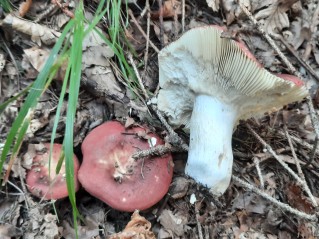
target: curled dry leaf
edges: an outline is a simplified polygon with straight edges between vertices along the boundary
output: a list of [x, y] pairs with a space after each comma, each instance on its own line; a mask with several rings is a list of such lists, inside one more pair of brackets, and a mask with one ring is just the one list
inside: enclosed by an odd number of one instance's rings
[[148, 221], [143, 217], [139, 215], [139, 211], [136, 210], [133, 214], [130, 221], [122, 232], [115, 234], [111, 235], [108, 239], [155, 239], [155, 235], [154, 234], [151, 230], [151, 223]]
[[62, 34], [49, 28], [45, 26], [28, 21], [18, 18], [10, 14], [8, 14], [3, 21], [2, 24], [5, 27], [12, 28], [12, 29], [17, 31], [28, 35], [31, 36], [31, 40], [41, 46], [42, 43], [49, 45], [54, 44], [59, 37]]
[[26, 0], [20, 4], [19, 9], [19, 14], [21, 17], [25, 16], [28, 12], [32, 4], [32, 0]]
[[275, 35], [279, 33], [283, 28], [285, 28], [289, 27], [289, 21], [288, 16], [286, 13], [292, 6], [298, 0], [281, 0], [268, 6], [268, 8], [263, 9], [258, 12], [255, 16], [256, 20], [264, 19], [264, 30], [269, 33], [271, 33]]

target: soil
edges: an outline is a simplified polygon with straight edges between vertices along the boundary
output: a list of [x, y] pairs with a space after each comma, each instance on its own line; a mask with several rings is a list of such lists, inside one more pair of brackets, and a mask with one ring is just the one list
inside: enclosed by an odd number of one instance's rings
[[[161, 201], [148, 210], [132, 213], [118, 211], [90, 195], [82, 187], [76, 194], [76, 202], [82, 220], [78, 219], [77, 238], [197, 238], [201, 239], [218, 238], [319, 238], [319, 227], [317, 222], [319, 197], [319, 181], [318, 137], [316, 133], [319, 101], [318, 85], [319, 61], [318, 29], [319, 3], [315, 0], [300, 1], [296, 0], [248, 0], [242, 1], [253, 17], [249, 17], [234, 0], [166, 0], [150, 1], [134, 0], [121, 5], [124, 30], [120, 39], [127, 61], [141, 78], [142, 85], [134, 85], [126, 81], [121, 73], [118, 60], [110, 48], [102, 41], [93, 43], [92, 38], [83, 42], [83, 61], [81, 85], [74, 128], [74, 153], [82, 161], [81, 144], [91, 130], [105, 121], [117, 120], [129, 127], [133, 125], [146, 125], [167, 141], [165, 152], [172, 151], [174, 166], [173, 180], [168, 192]], [[177, 134], [173, 134], [155, 109], [146, 104], [146, 94], [156, 97], [158, 92], [158, 51], [178, 38], [189, 29], [207, 25], [218, 25], [226, 27], [223, 37], [244, 42], [263, 67], [273, 73], [297, 74], [309, 90], [310, 98], [295, 102], [260, 117], [239, 122], [234, 132], [232, 144], [234, 157], [233, 178], [225, 194], [217, 198], [211, 195], [208, 190], [184, 174], [189, 134], [180, 127], [174, 129]], [[40, 98], [17, 159], [9, 171], [9, 156], [2, 170], [3, 174], [10, 172], [8, 182], [0, 189], [0, 239], [19, 238], [76, 238], [71, 204], [68, 198], [51, 201], [43, 201], [29, 194], [25, 182], [25, 176], [29, 165], [24, 156], [30, 144], [46, 143], [50, 140], [65, 69], [63, 65], [48, 89]], [[43, 39], [46, 34], [58, 35], [73, 15], [77, 1], [46, 1], [40, 0], [26, 1], [12, 0], [12, 13], [6, 13], [0, 8], [0, 103], [5, 102], [34, 81], [46, 60], [54, 44], [55, 38]], [[11, 126], [26, 98], [20, 97], [4, 109], [0, 108], [0, 151], [4, 145]], [[67, 108], [67, 96], [62, 109], [55, 142], [62, 144], [65, 130], [65, 120]], [[86, 17], [90, 20], [96, 9], [98, 1], [88, 0], [85, 4]], [[97, 26], [107, 36], [109, 20], [107, 15]], [[280, 52], [265, 39], [270, 35]], [[8, 23], [9, 15], [14, 17], [14, 23]], [[40, 29], [46, 33], [39, 36]]]

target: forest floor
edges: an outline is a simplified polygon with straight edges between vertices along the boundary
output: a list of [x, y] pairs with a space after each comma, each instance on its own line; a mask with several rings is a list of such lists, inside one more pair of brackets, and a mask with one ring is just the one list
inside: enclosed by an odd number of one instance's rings
[[[78, 223], [78, 237], [83, 239], [92, 238], [197, 238], [201, 239], [218, 238], [266, 238], [270, 239], [303, 238], [319, 238], [318, 210], [319, 198], [319, 150], [314, 146], [319, 142], [316, 132], [319, 103], [319, 46], [318, 42], [319, 2], [315, 0], [300, 1], [296, 0], [242, 0], [241, 7], [235, 0], [165, 0], [151, 1], [134, 0], [122, 5], [125, 41], [122, 42], [129, 63], [139, 76], [146, 91], [132, 89], [135, 94], [124, 80], [111, 49], [104, 43], [94, 45], [83, 41], [83, 56], [82, 79], [76, 118], [74, 124], [74, 153], [82, 160], [81, 143], [90, 130], [105, 121], [115, 119], [128, 124], [145, 124], [160, 135], [170, 134], [154, 113], [150, 112], [141, 100], [146, 92], [155, 97], [158, 92], [158, 53], [163, 47], [179, 38], [183, 33], [192, 28], [210, 25], [226, 26], [225, 37], [243, 41], [262, 66], [272, 73], [299, 74], [309, 91], [311, 98], [291, 104], [275, 112], [265, 113], [263, 117], [240, 122], [233, 134], [233, 151], [234, 155], [233, 178], [225, 194], [215, 199], [205, 190], [183, 174], [188, 152], [173, 152], [174, 172], [172, 184], [166, 196], [150, 209], [138, 213], [145, 218], [140, 218], [135, 214], [117, 211], [89, 194], [81, 188], [76, 195], [78, 209], [84, 220]], [[28, 144], [50, 141], [57, 103], [62, 85], [59, 74], [41, 98], [17, 160], [12, 169], [8, 182], [0, 191], [0, 239], [19, 238], [75, 238], [71, 204], [67, 198], [55, 201], [55, 211], [51, 201], [41, 201], [30, 194], [25, 187], [26, 168], [23, 160]], [[12, 1], [16, 8], [9, 15], [0, 10], [0, 102], [2, 103], [26, 87], [37, 77], [53, 46], [52, 42], [46, 42], [35, 34], [43, 25], [59, 33], [72, 16], [77, 1], [69, 1], [67, 6], [58, 5], [56, 1], [33, 0], [24, 10], [23, 17], [19, 17], [18, 9], [24, 1]], [[3, 146], [10, 128], [23, 102], [23, 97], [6, 108], [0, 115], [0, 151]], [[86, 17], [91, 18], [98, 1], [85, 1]], [[62, 121], [57, 130], [56, 142], [62, 143], [65, 128]], [[180, 129], [175, 130], [187, 144], [190, 137]], [[108, 25], [102, 22], [97, 25], [106, 34]], [[3, 20], [12, 15], [15, 21], [8, 24]], [[96, 59], [102, 46], [105, 58]], [[65, 102], [61, 115], [66, 115], [67, 106]], [[131, 224], [121, 233], [132, 218]], [[9, 167], [5, 163], [3, 173]], [[129, 54], [132, 48], [135, 54]], [[269, 44], [268, 37], [273, 40]]]

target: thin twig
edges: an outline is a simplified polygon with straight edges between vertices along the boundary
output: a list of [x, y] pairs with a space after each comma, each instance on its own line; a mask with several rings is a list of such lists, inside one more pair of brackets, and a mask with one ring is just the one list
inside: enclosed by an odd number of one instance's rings
[[37, 18], [33, 21], [36, 23], [40, 22], [42, 19], [46, 17], [50, 14], [52, 14], [60, 8], [55, 4], [53, 4], [51, 3], [46, 9], [46, 10], [39, 14]]
[[273, 156], [294, 178], [299, 184], [307, 194], [312, 202], [313, 205], [317, 206], [317, 203], [315, 199], [304, 180], [303, 180], [286, 164], [275, 152], [271, 147], [271, 146], [266, 143], [252, 128], [250, 125], [246, 124], [246, 126], [252, 133]]
[[150, 37], [150, 16], [151, 18], [150, 9], [149, 0], [146, 0], [146, 4], [145, 8], [147, 9], [147, 30], [146, 34], [147, 34], [145, 50], [144, 59], [144, 76], [147, 68], [148, 62], [149, 47]]
[[[310, 150], [314, 148], [313, 146], [304, 140], [301, 139], [295, 136], [291, 135], [290, 134], [290, 138], [294, 141], [306, 148]], [[278, 134], [285, 137], [285, 133], [282, 131], [277, 131]], [[319, 149], [316, 149], [316, 155], [319, 155]]]
[[138, 70], [136, 64], [135, 64], [132, 56], [129, 52], [128, 54], [128, 57], [130, 62], [133, 67], [133, 69], [138, 80], [140, 86], [144, 95], [145, 99], [148, 99], [149, 97], [149, 96], [145, 88], [141, 78], [138, 72]]
[[257, 172], [260, 182], [260, 186], [261, 190], [264, 190], [264, 182], [261, 171], [259, 164], [259, 159], [256, 157], [254, 157], [254, 162]]
[[186, 31], [185, 30], [185, 0], [182, 0], [182, 32]]
[[162, 0], [158, 0], [159, 10], [159, 16], [160, 32], [160, 38], [161, 48], [165, 47], [164, 46], [164, 34], [163, 19], [163, 4]]
[[297, 60], [309, 73], [311, 75], [318, 81], [319, 81], [319, 78], [317, 74], [311, 66], [306, 62], [298, 56], [298, 55], [292, 47], [285, 41], [283, 37], [279, 37], [280, 41], [284, 44], [286, 48]]
[[294, 147], [286, 125], [284, 125], [284, 131], [290, 147], [293, 158], [294, 158], [298, 173], [300, 177], [300, 178], [304, 180], [305, 178], [300, 165], [298, 158], [294, 149]]
[[[198, 232], [199, 239], [204, 239], [203, 236], [201, 222], [200, 224], [199, 218], [200, 216], [198, 206], [196, 202], [195, 204], [195, 210], [196, 220], [197, 224]], [[201, 202], [200, 203], [201, 205]]]
[[132, 158], [137, 159], [138, 159], [151, 156], [161, 156], [166, 154], [166, 153], [174, 151], [174, 149], [169, 145], [158, 145], [158, 146], [150, 148], [151, 149], [137, 151], [137, 152], [132, 155]]
[[[286, 125], [284, 125], [284, 128], [288, 142], [290, 146], [293, 157], [294, 158], [297, 169], [299, 176], [303, 181], [304, 182], [303, 186], [305, 187], [305, 191], [309, 191], [310, 193], [310, 190], [302, 170], [298, 159], [294, 149], [294, 147], [291, 140], [290, 136], [287, 129]], [[312, 197], [312, 194], [309, 195], [309, 196], [313, 205], [313, 206], [317, 207], [317, 203], [315, 199], [316, 198], [311, 198]]]
[[167, 122], [161, 113], [152, 105], [151, 106], [152, 108], [155, 112], [159, 119], [165, 127], [167, 130], [169, 134], [169, 143], [171, 143], [175, 146], [180, 148], [186, 151], [188, 151], [189, 148], [187, 144], [184, 143], [184, 142], [172, 128]]
[[293, 208], [288, 205], [284, 203], [280, 202], [261, 190], [248, 183], [233, 175], [232, 178], [235, 181], [243, 186], [259, 195], [273, 203], [279, 207], [283, 210], [291, 213], [303, 219], [314, 221], [317, 221], [317, 215], [313, 214], [309, 214], [305, 213]]
[[313, 164], [313, 165], [318, 167], [319, 166], [315, 163], [314, 163], [314, 159], [318, 148], [319, 142], [318, 137], [316, 137], [314, 142], [314, 146], [310, 154], [310, 156], [307, 162], [303, 167], [303, 168], [307, 168], [310, 164]]
[[[134, 24], [146, 40], [148, 38], [147, 35], [141, 27], [134, 16], [133, 12], [130, 10], [128, 10], [128, 12]], [[149, 40], [149, 43], [152, 48], [158, 53], [161, 51], [155, 46], [155, 44], [151, 41]]]

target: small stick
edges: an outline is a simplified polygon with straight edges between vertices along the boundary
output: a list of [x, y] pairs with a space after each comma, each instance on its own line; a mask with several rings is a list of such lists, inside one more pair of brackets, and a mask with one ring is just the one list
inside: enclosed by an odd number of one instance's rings
[[310, 74], [318, 81], [319, 81], [319, 77], [318, 76], [311, 66], [297, 55], [297, 54], [294, 50], [283, 38], [284, 37], [279, 37], [280, 41], [284, 44], [286, 48], [297, 60], [309, 73]]
[[[302, 170], [298, 159], [293, 146], [290, 136], [288, 132], [287, 127], [288, 126], [284, 125], [284, 128], [288, 142], [290, 146], [293, 157], [294, 158], [297, 169], [299, 176], [303, 181], [304, 182], [303, 186], [305, 187], [305, 191], [310, 191], [309, 187], [305, 179], [305, 177]], [[311, 198], [312, 196], [312, 194], [309, 195], [309, 196], [311, 199], [311, 203], [312, 201], [313, 206], [317, 207], [318, 206], [316, 201], [315, 198]]]
[[[134, 24], [138, 29], [145, 39], [147, 39], [147, 35], [138, 23], [135, 17], [134, 16], [133, 12], [130, 10], [128, 10], [128, 12]], [[152, 48], [158, 53], [161, 51], [155, 46], [155, 44], [151, 41], [149, 40], [149, 43]]]
[[285, 169], [289, 172], [302, 187], [303, 189], [308, 195], [314, 206], [317, 207], [317, 203], [314, 197], [308, 187], [307, 184], [305, 184], [304, 180], [301, 179], [285, 162], [279, 157], [271, 147], [271, 146], [266, 143], [251, 127], [250, 125], [246, 124], [246, 126], [252, 133], [273, 156]]
[[184, 142], [172, 128], [167, 122], [160, 112], [153, 106], [151, 106], [152, 108], [155, 112], [159, 119], [165, 127], [167, 130], [169, 134], [169, 142], [173, 144], [174, 145], [179, 147], [185, 151], [188, 151], [189, 148], [187, 144], [184, 143]]
[[134, 62], [132, 55], [129, 53], [128, 52], [128, 57], [130, 62], [133, 67], [133, 69], [138, 80], [139, 84], [146, 99], [150, 99], [149, 98], [148, 94], [144, 86], [141, 78], [138, 72], [138, 70], [135, 63]]
[[286, 137], [288, 141], [291, 151], [292, 154], [295, 161], [295, 162], [297, 169], [299, 175], [301, 179], [305, 180], [304, 174], [303, 174], [300, 164], [293, 146], [291, 138], [288, 132], [287, 126], [285, 125], [284, 124], [284, 129]]
[[259, 164], [259, 159], [256, 157], [254, 157], [254, 161], [256, 168], [257, 172], [260, 182], [260, 187], [263, 191], [264, 189], [264, 182], [261, 171]]
[[50, 13], [53, 13], [59, 9], [59, 8], [56, 4], [52, 4], [52, 2], [46, 9], [46, 10], [39, 14], [37, 18], [33, 21], [36, 23], [40, 22], [43, 18], [47, 17]]
[[160, 31], [160, 36], [161, 48], [165, 47], [164, 46], [164, 35], [163, 20], [163, 5], [162, 0], [158, 0], [159, 10], [159, 15]]
[[235, 181], [243, 186], [259, 195], [273, 203], [282, 209], [282, 210], [287, 211], [299, 217], [300, 218], [312, 221], [317, 221], [317, 215], [315, 214], [309, 214], [305, 213], [293, 208], [288, 205], [284, 203], [280, 202], [259, 189], [248, 183], [233, 175], [232, 178]]
[[[314, 147], [304, 140], [301, 139], [295, 136], [291, 135], [290, 136], [291, 139], [304, 147], [305, 147], [310, 150], [314, 148]], [[285, 133], [281, 131], [278, 131], [277, 133], [282, 136], [285, 136]], [[319, 155], [319, 149], [316, 149], [315, 153], [317, 154], [315, 155]]]
[[150, 16], [151, 18], [150, 9], [149, 0], [146, 0], [146, 4], [145, 8], [147, 9], [147, 31], [146, 35], [147, 34], [145, 50], [144, 61], [144, 76], [147, 68], [148, 60], [149, 47], [150, 37]]
[[182, 0], [182, 32], [186, 31], [185, 30], [185, 0]]
[[162, 145], [158, 145], [160, 146], [153, 147], [149, 149], [145, 150], [142, 150], [138, 151], [132, 155], [132, 158], [137, 159], [152, 156], [156, 155], [157, 156], [161, 156], [169, 152], [175, 151], [174, 150], [171, 146]]
[[314, 160], [317, 150], [319, 142], [318, 137], [315, 138], [314, 146], [310, 154], [310, 158], [309, 156], [307, 163], [302, 167], [305, 168], [306, 168], [311, 164], [316, 167], [318, 167], [318, 166], [314, 161]]
[[199, 220], [199, 215], [200, 217], [199, 210], [196, 202], [195, 205], [195, 210], [196, 220], [197, 224], [198, 232], [199, 239], [204, 239], [203, 236], [201, 224]]

